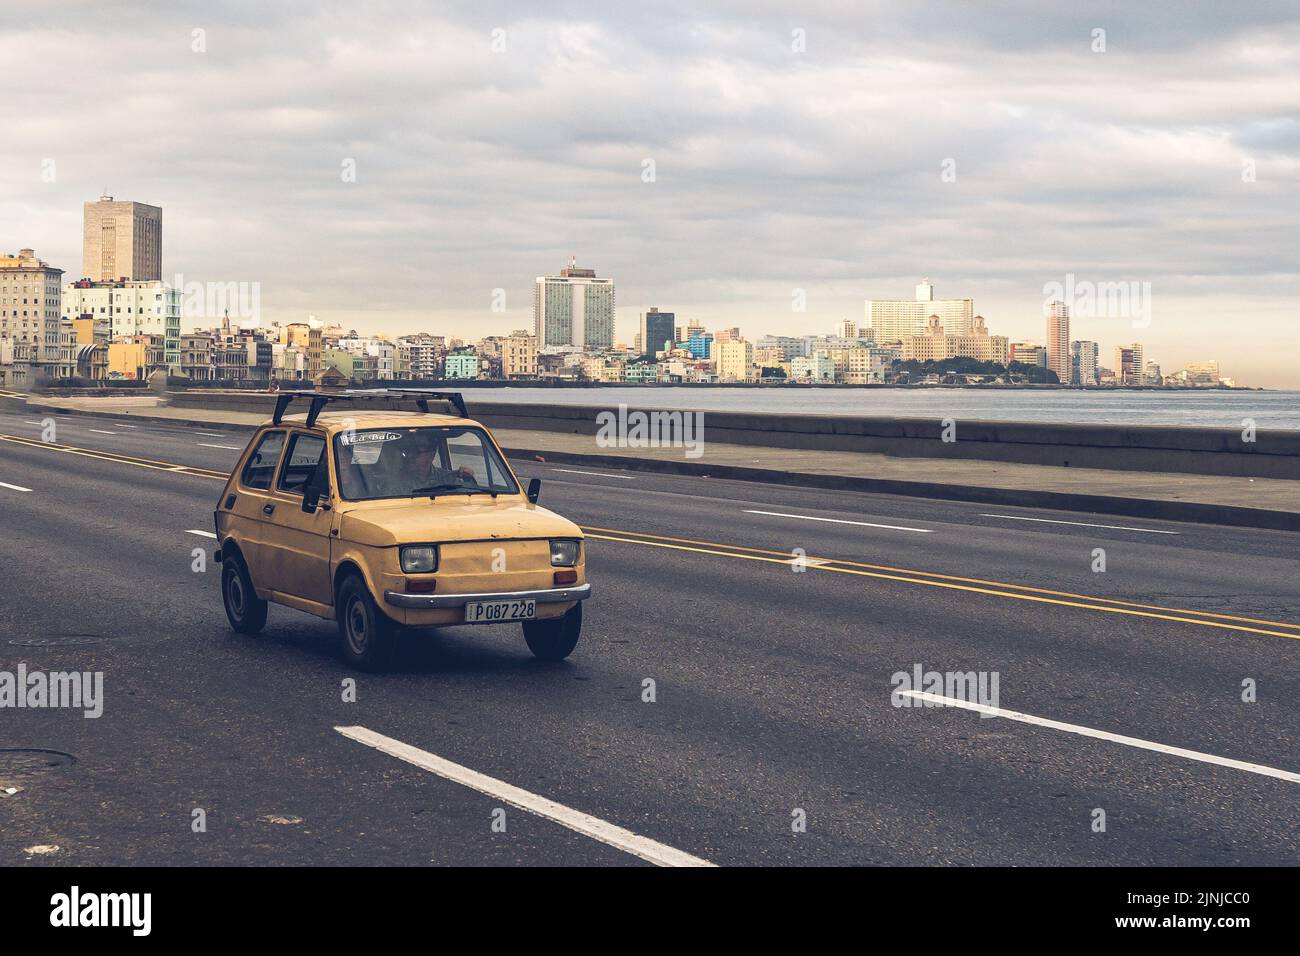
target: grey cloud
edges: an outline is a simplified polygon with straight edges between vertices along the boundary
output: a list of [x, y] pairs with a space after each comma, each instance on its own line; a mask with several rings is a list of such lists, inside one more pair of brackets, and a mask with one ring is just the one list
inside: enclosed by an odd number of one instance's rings
[[[1253, 311], [1230, 317], [1279, 349], [1296, 341], [1281, 306], [1294, 298], [1300, 146], [1293, 106], [1300, 101], [1300, 18], [1281, 4], [1092, 4], [1085, 14], [1068, 4], [742, 3], [625, 5], [488, 2], [454, 7], [388, 2], [368, 4], [196, 3], [98, 6], [56, 3], [8, 11], [0, 33], [0, 82], [25, 94], [0, 106], [0, 215], [7, 248], [26, 245], [78, 272], [80, 204], [103, 189], [165, 206], [166, 270], [190, 276], [260, 280], [272, 319], [312, 312], [394, 332], [419, 327], [472, 335], [526, 325], [532, 276], [557, 267], [570, 252], [619, 282], [620, 333], [629, 338], [633, 314], [651, 303], [761, 331], [822, 331], [871, 295], [906, 295], [919, 274], [932, 274], [945, 294], [974, 294], [996, 332], [1040, 337], [1039, 288], [1063, 272], [1152, 281], [1181, 317], [1176, 333], [1154, 325], [1150, 350], [1174, 364], [1223, 349], [1221, 295]], [[1300, 385], [1300, 374], [1263, 355], [1237, 377]], [[512, 309], [504, 319], [486, 312], [491, 288], [506, 287]], [[791, 287], [809, 289], [809, 314], [789, 313]], [[41, 158], [58, 160], [59, 182], [38, 182]], [[1107, 29], [1108, 53], [1088, 52], [1091, 28]], [[808, 53], [790, 51], [793, 28], [807, 29]], [[358, 183], [340, 182], [342, 159], [356, 159]], [[508, 53], [491, 53], [490, 32], [507, 30]], [[207, 53], [190, 52], [193, 28], [207, 30]], [[641, 161], [655, 159], [658, 182], [641, 183]], [[956, 160], [957, 183], [940, 182], [940, 163]], [[1257, 163], [1257, 183], [1242, 183], [1243, 160]]]

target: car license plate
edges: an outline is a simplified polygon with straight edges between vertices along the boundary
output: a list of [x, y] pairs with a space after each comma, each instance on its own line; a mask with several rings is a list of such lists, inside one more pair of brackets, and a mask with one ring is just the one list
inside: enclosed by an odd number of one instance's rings
[[532, 599], [527, 600], [515, 600], [472, 602], [465, 604], [465, 623], [492, 623], [535, 619], [536, 601]]

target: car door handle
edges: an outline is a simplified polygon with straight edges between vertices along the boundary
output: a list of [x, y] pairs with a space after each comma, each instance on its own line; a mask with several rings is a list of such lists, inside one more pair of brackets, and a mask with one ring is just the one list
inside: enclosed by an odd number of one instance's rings
[[272, 515], [275, 509], [275, 504], [268, 504], [264, 505], [262, 510], [264, 514], [269, 516]]

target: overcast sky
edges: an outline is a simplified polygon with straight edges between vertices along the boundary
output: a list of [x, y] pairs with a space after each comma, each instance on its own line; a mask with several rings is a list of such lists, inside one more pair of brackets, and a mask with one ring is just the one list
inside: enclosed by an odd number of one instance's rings
[[[1076, 317], [1071, 337], [1099, 340], [1107, 367], [1114, 345], [1138, 340], [1166, 372], [1212, 357], [1240, 383], [1300, 389], [1300, 7], [1293, 3], [697, 3], [72, 3], [6, 4], [0, 37], [0, 252], [25, 247], [79, 277], [81, 204], [103, 192], [164, 207], [164, 275], [204, 281], [260, 283], [263, 321], [320, 317], [368, 331], [430, 331], [469, 338], [531, 327], [533, 277], [559, 269], [570, 256], [617, 282], [618, 338], [630, 343], [639, 313], [652, 304], [712, 327], [738, 325], [749, 335], [825, 332], [840, 318], [861, 318], [864, 297], [908, 297], [924, 275], [942, 296], [972, 297], [994, 333], [1042, 342], [1045, 282], [1150, 283], [1151, 315]], [[495, 288], [505, 289], [506, 314], [491, 311]], [[792, 308], [796, 289], [806, 292], [806, 312]]]

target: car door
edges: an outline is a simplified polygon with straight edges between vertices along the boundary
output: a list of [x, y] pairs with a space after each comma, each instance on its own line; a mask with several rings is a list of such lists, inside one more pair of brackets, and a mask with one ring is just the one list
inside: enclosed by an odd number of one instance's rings
[[328, 461], [325, 433], [293, 429], [289, 436], [288, 443], [269, 503], [272, 509], [266, 520], [266, 534], [262, 542], [266, 586], [284, 596], [327, 606], [332, 605], [332, 582], [330, 572], [331, 542], [334, 514], [330, 497], [324, 495], [314, 512], [302, 511], [305, 488], [313, 479], [329, 487]]
[[254, 439], [253, 449], [243, 465], [236, 486], [222, 504], [230, 517], [227, 527], [239, 545], [256, 588], [264, 590], [270, 586], [266, 581], [266, 565], [263, 559], [262, 543], [265, 537], [265, 523], [272, 513], [265, 510], [272, 505], [272, 489], [287, 435], [286, 429], [266, 431]]

